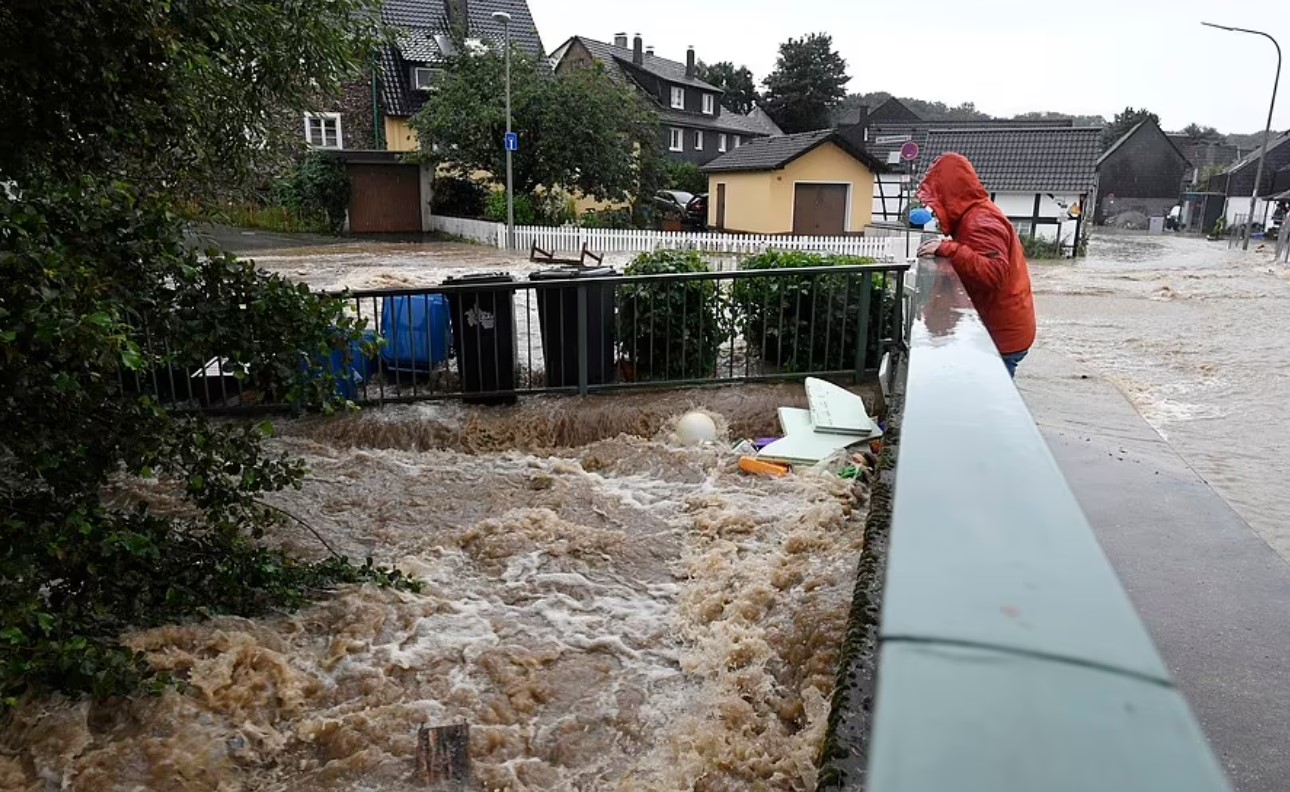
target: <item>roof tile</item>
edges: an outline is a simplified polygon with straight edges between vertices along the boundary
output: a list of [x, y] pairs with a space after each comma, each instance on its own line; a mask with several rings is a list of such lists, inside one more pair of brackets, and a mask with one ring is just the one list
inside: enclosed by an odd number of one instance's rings
[[994, 191], [1050, 192], [1076, 193], [1091, 192], [1096, 184], [1096, 164], [1101, 151], [1100, 141], [1101, 129], [1093, 127], [1071, 128], [930, 129], [919, 161], [928, 167], [940, 155], [951, 152], [962, 154], [972, 162], [987, 189]]
[[868, 152], [854, 147], [833, 129], [815, 131], [775, 137], [757, 138], [717, 158], [702, 168], [703, 172], [761, 171], [779, 169], [823, 143], [834, 142], [856, 156], [868, 166], [876, 170], [880, 166]]

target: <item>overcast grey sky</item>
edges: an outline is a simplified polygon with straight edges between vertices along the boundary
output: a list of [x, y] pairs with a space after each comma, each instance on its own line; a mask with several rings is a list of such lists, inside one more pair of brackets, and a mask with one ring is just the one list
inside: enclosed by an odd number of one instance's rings
[[[1247, 133], [1263, 129], [1276, 61], [1273, 45], [1264, 39], [1203, 28], [1201, 20], [1262, 29], [1277, 37], [1290, 57], [1290, 2], [1279, 0], [1223, 3], [1212, 0], [925, 0], [915, 3], [830, 0], [528, 0], [548, 51], [575, 34], [610, 41], [615, 32], [639, 33], [663, 56], [683, 61], [686, 46], [694, 45], [702, 61], [730, 60], [750, 67], [759, 81], [773, 68], [779, 42], [816, 31], [831, 33], [837, 48], [848, 61], [852, 92], [879, 90], [952, 104], [973, 100], [980, 110], [997, 115], [1046, 110], [1112, 116], [1127, 105], [1144, 106], [1159, 114], [1165, 127], [1173, 130], [1193, 121], [1228, 132]], [[1273, 128], [1290, 129], [1290, 75], [1285, 74]]]

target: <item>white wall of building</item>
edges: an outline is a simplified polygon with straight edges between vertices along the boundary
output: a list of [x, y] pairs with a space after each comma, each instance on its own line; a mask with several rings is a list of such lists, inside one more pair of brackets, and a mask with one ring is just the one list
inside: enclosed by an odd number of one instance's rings
[[[1242, 218], [1250, 212], [1250, 195], [1244, 196], [1228, 196], [1225, 217], [1229, 226], [1237, 222], [1238, 216]], [[1266, 224], [1267, 219], [1271, 212], [1271, 203], [1260, 198], [1256, 201], [1254, 215], [1255, 221]]]

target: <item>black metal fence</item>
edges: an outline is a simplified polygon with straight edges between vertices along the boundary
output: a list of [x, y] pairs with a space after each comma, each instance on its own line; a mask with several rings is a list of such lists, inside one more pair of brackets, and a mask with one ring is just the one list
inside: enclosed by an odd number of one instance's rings
[[[526, 394], [591, 392], [645, 387], [702, 385], [821, 376], [860, 379], [876, 374], [885, 354], [906, 344], [905, 263], [626, 276], [607, 269], [550, 271], [520, 281], [498, 273], [451, 279], [434, 287], [369, 290], [336, 295], [365, 326], [364, 340], [333, 353], [329, 366], [342, 395], [361, 405], [457, 398], [479, 403], [506, 403]], [[219, 410], [273, 407], [283, 402], [262, 378], [215, 355], [198, 372], [168, 371], [169, 385], [154, 383], [163, 403]]]

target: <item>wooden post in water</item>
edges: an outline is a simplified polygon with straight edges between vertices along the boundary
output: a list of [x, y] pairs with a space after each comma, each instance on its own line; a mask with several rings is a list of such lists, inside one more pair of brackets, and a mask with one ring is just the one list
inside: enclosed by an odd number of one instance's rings
[[436, 727], [422, 726], [418, 733], [416, 759], [416, 780], [428, 787], [444, 790], [468, 790], [472, 783], [469, 750], [469, 723]]

